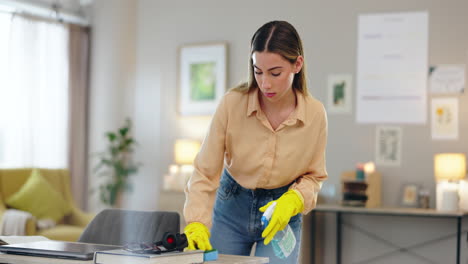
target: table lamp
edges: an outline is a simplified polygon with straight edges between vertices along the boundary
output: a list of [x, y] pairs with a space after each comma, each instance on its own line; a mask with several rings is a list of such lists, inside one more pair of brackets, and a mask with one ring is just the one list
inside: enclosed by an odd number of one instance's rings
[[177, 139], [174, 145], [174, 160], [176, 164], [171, 164], [169, 167], [169, 174], [165, 176], [164, 185], [164, 189], [168, 190], [183, 191], [187, 181], [194, 171], [193, 162], [195, 158], [199, 151], [201, 145], [199, 141], [195, 140], [187, 139]]
[[187, 139], [180, 139], [175, 141], [175, 161], [180, 167], [179, 173], [184, 183], [186, 182], [193, 172], [194, 169], [193, 164], [195, 158], [199, 151], [201, 145], [199, 141], [195, 140]]
[[200, 142], [196, 140], [186, 139], [179, 139], [175, 141], [174, 150], [174, 158], [176, 163], [180, 165], [192, 165], [195, 158], [200, 148]]
[[460, 153], [441, 153], [434, 156], [434, 170], [436, 181], [436, 209], [440, 211], [457, 211], [459, 208], [458, 204], [459, 200], [459, 181], [465, 178], [466, 174], [466, 158], [464, 154]]

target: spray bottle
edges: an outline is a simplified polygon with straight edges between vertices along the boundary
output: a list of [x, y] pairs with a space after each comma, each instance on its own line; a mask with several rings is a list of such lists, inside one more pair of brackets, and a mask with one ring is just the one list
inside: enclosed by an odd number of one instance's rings
[[[296, 245], [296, 238], [289, 224], [282, 230], [280, 230], [276, 233], [271, 242], [275, 255], [279, 258], [283, 259], [287, 257], [291, 254], [294, 249]], [[273, 202], [267, 209], [261, 217], [261, 221], [263, 228], [267, 227], [270, 219], [274, 211], [276, 206], [276, 202]]]

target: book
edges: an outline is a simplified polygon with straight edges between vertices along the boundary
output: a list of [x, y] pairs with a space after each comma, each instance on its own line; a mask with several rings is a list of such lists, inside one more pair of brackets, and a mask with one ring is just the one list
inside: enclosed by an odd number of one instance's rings
[[129, 264], [127, 263], [135, 264], [171, 264], [175, 263], [180, 264], [184, 264], [203, 263], [204, 251], [200, 250], [187, 251], [181, 252], [171, 252], [159, 254], [143, 254], [133, 253], [122, 249], [115, 250], [97, 251], [94, 256], [94, 264]]
[[43, 236], [0, 236], [0, 245], [5, 245], [14, 244], [31, 242], [42, 241], [51, 240]]
[[28, 264], [92, 264], [95, 262], [92, 260], [87, 261], [85, 260], [77, 260], [57, 258], [35, 257], [33, 256], [21, 255], [2, 253], [0, 253], [0, 263], [5, 263]]

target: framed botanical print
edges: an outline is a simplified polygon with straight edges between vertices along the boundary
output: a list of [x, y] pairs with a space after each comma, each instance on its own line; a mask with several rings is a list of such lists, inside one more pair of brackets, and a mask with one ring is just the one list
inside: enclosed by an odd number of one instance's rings
[[327, 112], [335, 114], [347, 114], [351, 113], [352, 93], [352, 74], [332, 74], [328, 76], [327, 86], [328, 92], [328, 97]]
[[226, 90], [226, 85], [227, 43], [212, 43], [210, 44], [195, 44], [182, 46], [179, 51], [179, 72], [178, 76], [179, 80], [178, 109], [181, 116], [205, 116], [213, 114], [219, 102]]

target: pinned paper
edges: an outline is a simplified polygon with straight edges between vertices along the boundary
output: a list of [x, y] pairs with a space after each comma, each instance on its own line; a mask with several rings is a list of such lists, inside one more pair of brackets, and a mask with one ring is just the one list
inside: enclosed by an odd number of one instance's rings
[[464, 92], [465, 82], [465, 65], [439, 65], [430, 67], [429, 72], [429, 85], [431, 93], [438, 94], [442, 94], [453, 93], [458, 94]]

